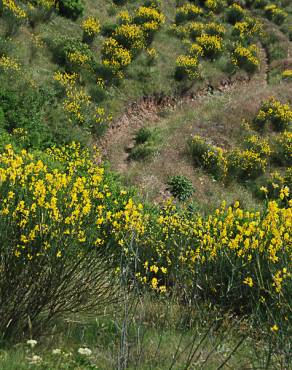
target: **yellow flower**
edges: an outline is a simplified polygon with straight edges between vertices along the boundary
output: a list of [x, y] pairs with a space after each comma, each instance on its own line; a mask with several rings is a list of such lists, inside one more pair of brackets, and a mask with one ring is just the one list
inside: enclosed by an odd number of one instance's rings
[[277, 332], [279, 329], [279, 327], [275, 324], [269, 329], [273, 332]]
[[246, 277], [243, 282], [245, 284], [249, 286], [249, 287], [253, 287], [254, 283], [253, 284], [253, 279], [250, 277]]

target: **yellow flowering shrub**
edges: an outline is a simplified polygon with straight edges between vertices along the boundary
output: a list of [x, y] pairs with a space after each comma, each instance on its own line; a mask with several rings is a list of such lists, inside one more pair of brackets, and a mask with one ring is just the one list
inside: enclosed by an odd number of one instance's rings
[[199, 16], [203, 14], [203, 9], [193, 4], [187, 3], [182, 6], [176, 9], [176, 17], [175, 19], [177, 24], [183, 23], [183, 22], [197, 19], [198, 17]]
[[0, 57], [0, 68], [4, 70], [5, 71], [20, 71], [21, 67], [19, 63], [13, 58], [6, 56], [4, 56], [4, 55]]
[[286, 71], [285, 69], [282, 73], [282, 77], [283, 79], [288, 81], [289, 79], [289, 81], [292, 80], [292, 69], [287, 69]]
[[222, 148], [214, 146], [206, 141], [205, 139], [198, 135], [194, 135], [190, 144], [190, 148], [192, 155], [192, 157], [196, 165], [203, 167], [207, 172], [213, 175], [215, 179], [222, 179], [226, 176], [227, 172], [227, 161], [226, 156]]
[[261, 156], [261, 154], [252, 150], [247, 149], [243, 150], [236, 149], [228, 153], [228, 171], [229, 175], [233, 176], [238, 179], [254, 179], [264, 173], [267, 165], [267, 160]]
[[223, 40], [220, 36], [216, 35], [211, 35], [203, 34], [203, 35], [196, 38], [196, 42], [203, 48], [203, 52], [205, 56], [212, 58], [216, 57], [223, 49]]
[[[46, 325], [50, 319], [61, 313], [69, 314], [71, 310], [90, 310], [114, 296], [114, 287], [110, 285], [111, 266], [106, 258], [107, 250], [112, 243], [117, 247], [114, 230], [120, 233], [119, 227], [129, 232], [140, 227], [137, 206], [133, 204], [126, 192], [121, 192], [116, 184], [113, 188], [103, 168], [97, 166], [91, 161], [87, 150], [82, 150], [79, 144], [74, 143], [66, 147], [49, 149], [46, 153], [33, 155], [24, 150], [16, 153], [10, 144], [0, 154], [0, 240], [1, 260], [0, 264], [1, 318], [0, 329], [1, 337], [17, 336], [28, 331], [27, 316], [32, 322], [32, 330], [38, 330], [40, 323]], [[99, 284], [109, 282], [101, 289]], [[79, 294], [84, 294], [81, 304]]]
[[227, 8], [227, 19], [231, 24], [235, 24], [236, 22], [240, 22], [244, 18], [246, 14], [246, 10], [242, 8], [239, 4], [235, 3], [234, 3]]
[[123, 70], [131, 63], [132, 59], [132, 55], [130, 51], [123, 47], [118, 43], [116, 39], [112, 38], [109, 38], [104, 41], [102, 49], [102, 59], [103, 65], [109, 69], [113, 74], [119, 77], [123, 77]]
[[180, 34], [185, 37], [188, 36], [192, 38], [194, 41], [195, 39], [203, 34], [205, 28], [205, 24], [201, 22], [191, 22], [187, 24], [182, 26], [177, 26], [178, 31], [180, 29], [184, 32]]
[[151, 7], [141, 6], [136, 10], [134, 14], [133, 21], [136, 24], [141, 26], [142, 28], [146, 33], [153, 32], [157, 31], [165, 22], [165, 17], [157, 8]]
[[266, 6], [265, 6], [264, 10], [267, 17], [269, 19], [276, 23], [276, 24], [281, 25], [284, 21], [288, 15], [285, 11], [280, 8], [275, 4], [270, 4]]
[[258, 50], [256, 45], [254, 44], [245, 47], [241, 45], [238, 45], [233, 52], [231, 58], [233, 65], [239, 68], [242, 68], [249, 72], [253, 72], [257, 69], [259, 68], [260, 62], [257, 55], [258, 55]]
[[119, 26], [118, 26], [112, 36], [121, 46], [129, 50], [133, 51], [137, 51], [141, 49], [145, 46], [145, 42], [143, 30], [138, 25], [134, 24], [123, 24]]
[[285, 202], [282, 203], [285, 204], [291, 199], [291, 195], [289, 189], [291, 189], [292, 183], [292, 167], [289, 167], [284, 174], [280, 174], [280, 172], [276, 171], [272, 173], [267, 179], [265, 183], [259, 189], [262, 197], [266, 197], [270, 199], [280, 199]]
[[100, 24], [98, 20], [94, 17], [92, 16], [90, 16], [83, 20], [81, 27], [83, 31], [83, 37], [84, 41], [92, 41], [96, 35], [100, 32]]
[[27, 13], [13, 0], [2, 0], [3, 8], [4, 11], [6, 12], [6, 11], [13, 15], [16, 19], [21, 20], [27, 18]]
[[[274, 322], [284, 331], [288, 328], [284, 323], [284, 317], [290, 312], [289, 297], [291, 290], [291, 271], [289, 261], [291, 257], [291, 236], [292, 204], [290, 200], [286, 206], [281, 206], [275, 201], [270, 201], [262, 213], [242, 209], [238, 201], [232, 206], [227, 207], [225, 203], [213, 213], [205, 217], [197, 214], [192, 217], [186, 213], [181, 213], [171, 201], [167, 203], [155, 220], [151, 220], [151, 226], [139, 242], [138, 257], [140, 261], [138, 279], [160, 294], [160, 285], [167, 291], [174, 285], [178, 284], [187, 299], [196, 296], [196, 301], [201, 298], [211, 302], [223, 308], [233, 309], [238, 313], [247, 313], [263, 324]], [[285, 276], [282, 280], [278, 279], [278, 272], [282, 270], [281, 277]], [[288, 195], [286, 188], [283, 197]]]
[[290, 131], [285, 131], [282, 133], [274, 139], [273, 146], [274, 147], [273, 154], [273, 158], [278, 164], [283, 165], [291, 166], [292, 164], [292, 132]]
[[[292, 202], [288, 200], [284, 207], [275, 201], [270, 201], [263, 213], [242, 209], [238, 201], [228, 208], [225, 204], [205, 217], [181, 211], [170, 201], [159, 211], [154, 212], [133, 200], [127, 192], [112, 184], [110, 177], [103, 168], [94, 164], [90, 159], [88, 151], [81, 150], [80, 146], [74, 143], [67, 147], [49, 149], [42, 158], [24, 151], [17, 154], [10, 145], [0, 153], [0, 248], [7, 264], [1, 264], [1, 285], [11, 281], [26, 290], [28, 299], [27, 305], [21, 306], [23, 311], [14, 317], [21, 318], [23, 326], [29, 312], [34, 312], [36, 296], [53, 298], [44, 302], [41, 312], [61, 296], [69, 300], [65, 306], [65, 312], [71, 308], [70, 291], [65, 290], [64, 295], [49, 295], [45, 284], [56, 275], [63, 290], [69, 280], [61, 281], [72, 265], [71, 286], [77, 284], [76, 276], [87, 278], [91, 269], [103, 255], [115, 255], [110, 260], [120, 264], [122, 254], [131, 278], [136, 278], [138, 282], [160, 294], [168, 292], [172, 286], [179, 288], [188, 296], [207, 300], [220, 307], [257, 315], [259, 304], [268, 323], [272, 320], [283, 331], [282, 321], [289, 311], [288, 297], [291, 290], [291, 275], [289, 262], [291, 258]], [[6, 335], [19, 329], [19, 321], [8, 324], [15, 313], [10, 310], [13, 305], [5, 304], [0, 306], [1, 318], [0, 330]], [[19, 298], [17, 289], [11, 289], [3, 302]], [[283, 202], [289, 195], [289, 188], [284, 186], [279, 195]], [[83, 260], [85, 270], [78, 269]], [[204, 141], [196, 138], [203, 149]], [[49, 267], [48, 274], [44, 274], [45, 265]], [[10, 273], [17, 270], [17, 274]]]
[[223, 0], [204, 0], [204, 6], [209, 10], [215, 13], [218, 13], [222, 11], [226, 5], [226, 2]]
[[57, 57], [59, 57], [61, 63], [65, 64], [68, 69], [73, 72], [79, 71], [84, 68], [88, 69], [92, 69], [93, 59], [93, 54], [91, 50], [88, 45], [74, 38], [65, 37], [61, 37], [57, 42], [56, 49]]
[[91, 96], [87, 94], [83, 87], [78, 86], [77, 82], [79, 78], [79, 75], [75, 73], [66, 73], [56, 72], [54, 75], [54, 80], [58, 82], [63, 88], [65, 92], [65, 98], [63, 102], [63, 107], [68, 116], [69, 122], [74, 122], [81, 125], [84, 125], [94, 133], [99, 134], [101, 133], [111, 119], [111, 117], [106, 115], [104, 109], [96, 106], [92, 101]]
[[201, 57], [205, 54], [204, 53], [203, 47], [196, 43], [192, 43], [194, 44], [191, 44], [191, 46], [189, 50], [189, 54], [194, 57]]
[[252, 39], [261, 35], [262, 33], [262, 23], [260, 22], [256, 19], [252, 17], [245, 17], [243, 21], [239, 22], [236, 22], [234, 26], [232, 31], [233, 35], [238, 36], [239, 38], [243, 40], [247, 40]]
[[188, 78], [192, 79], [200, 77], [199, 76], [199, 62], [198, 57], [194, 56], [180, 55], [176, 60], [176, 66], [175, 77], [179, 80], [184, 78]]
[[226, 30], [226, 28], [222, 24], [214, 22], [208, 22], [210, 23], [206, 23], [204, 27], [204, 33], [208, 34], [209, 35], [218, 36], [222, 36], [225, 34]]
[[252, 151], [259, 154], [262, 158], [269, 158], [271, 155], [272, 151], [268, 142], [266, 139], [262, 139], [258, 136], [254, 135], [251, 135], [245, 139], [243, 144], [245, 149]]
[[279, 101], [272, 97], [266, 101], [262, 104], [257, 115], [254, 119], [254, 123], [257, 129], [261, 130], [265, 129], [267, 125], [272, 125], [272, 128], [276, 131], [282, 131], [291, 127], [292, 123], [292, 110], [288, 104], [283, 104]]

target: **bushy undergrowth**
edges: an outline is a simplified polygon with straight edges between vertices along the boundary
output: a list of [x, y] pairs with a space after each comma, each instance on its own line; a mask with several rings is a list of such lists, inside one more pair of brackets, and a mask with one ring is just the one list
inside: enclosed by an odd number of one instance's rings
[[[284, 335], [288, 328], [286, 321], [290, 311], [289, 298], [291, 287], [289, 261], [291, 254], [291, 201], [286, 200], [290, 190], [281, 190], [280, 197], [285, 202], [280, 205], [275, 201], [270, 202], [262, 213], [243, 210], [237, 203], [230, 207], [223, 206], [207, 217], [181, 212], [171, 201], [159, 212], [144, 207], [136, 202], [105, 175], [103, 169], [95, 166], [78, 146], [73, 145], [68, 148], [48, 150], [46, 158], [40, 159], [24, 151], [18, 154], [9, 145], [1, 154], [0, 161], [1, 191], [1, 284], [2, 314], [1, 336], [8, 337], [28, 331], [27, 320], [31, 321], [32, 328], [38, 329], [56, 315], [72, 309], [80, 310], [90, 307], [92, 303], [98, 304], [112, 295], [112, 289], [107, 286], [109, 274], [105, 280], [104, 269], [110, 267], [110, 260], [119, 269], [121, 255], [126, 264], [130, 277], [146, 288], [162, 294], [179, 287], [183, 299], [195, 298], [206, 300], [219, 307], [250, 315], [253, 320]], [[94, 263], [99, 267], [87, 269], [83, 261], [90, 264]], [[100, 253], [107, 258], [106, 267], [103, 260]], [[53, 275], [58, 280], [51, 285]], [[12, 290], [11, 285], [18, 287]]]

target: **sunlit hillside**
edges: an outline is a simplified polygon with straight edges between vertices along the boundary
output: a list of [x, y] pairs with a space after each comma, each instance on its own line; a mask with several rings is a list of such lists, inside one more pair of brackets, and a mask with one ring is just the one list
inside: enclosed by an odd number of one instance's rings
[[288, 369], [291, 362], [291, 313], [292, 199], [292, 4], [290, 0], [144, 0], [0, 0], [0, 369], [120, 369]]

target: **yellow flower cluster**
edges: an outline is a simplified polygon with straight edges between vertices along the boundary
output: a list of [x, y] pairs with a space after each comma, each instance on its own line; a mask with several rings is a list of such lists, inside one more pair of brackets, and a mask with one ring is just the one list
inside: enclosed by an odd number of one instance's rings
[[191, 149], [193, 158], [196, 164], [203, 167], [207, 172], [211, 174], [217, 179], [224, 179], [227, 175], [231, 175], [237, 179], [255, 178], [265, 171], [267, 163], [266, 157], [268, 157], [271, 151], [269, 145], [265, 140], [261, 140], [255, 136], [252, 136], [245, 141], [246, 149], [242, 150], [236, 149], [225, 153], [222, 149], [210, 144], [203, 138], [200, 136], [196, 135], [192, 138]]
[[14, 59], [10, 57], [6, 56], [1, 56], [0, 59], [0, 68], [4, 70], [5, 71], [20, 71], [21, 68], [19, 63]]
[[118, 26], [113, 34], [113, 38], [121, 45], [127, 49], [133, 50], [137, 50], [141, 49], [145, 46], [145, 42], [143, 30], [138, 25], [134, 24], [123, 24], [119, 26]]
[[16, 18], [21, 20], [27, 18], [27, 15], [25, 11], [20, 7], [16, 4], [14, 0], [2, 0], [3, 8], [4, 10], [8, 10]]
[[114, 75], [120, 78], [124, 77], [124, 70], [132, 61], [132, 60], [140, 49], [147, 49], [152, 40], [153, 33], [158, 30], [165, 20], [164, 15], [156, 8], [152, 6], [140, 6], [134, 13], [132, 18], [128, 12], [121, 12], [118, 16], [119, 23], [115, 30], [109, 38], [105, 40], [102, 49], [102, 53], [103, 65], [107, 67], [111, 72]]
[[81, 26], [85, 34], [89, 36], [93, 36], [99, 33], [100, 31], [100, 24], [98, 20], [94, 17], [90, 16], [83, 20]]
[[223, 40], [220, 36], [216, 35], [211, 35], [203, 34], [203, 35], [196, 38], [196, 42], [203, 48], [204, 55], [208, 57], [214, 57], [223, 50]]
[[281, 9], [275, 4], [270, 4], [266, 6], [265, 6], [264, 10], [267, 17], [272, 20], [277, 24], [282, 24], [287, 16], [288, 16], [288, 13]]
[[134, 22], [142, 27], [143, 31], [147, 33], [157, 31], [165, 22], [165, 17], [158, 9], [151, 7], [141, 6], [135, 11], [134, 18]]
[[126, 68], [130, 64], [132, 60], [132, 56], [130, 51], [123, 47], [113, 38], [107, 38], [104, 43], [102, 49], [103, 61], [103, 65], [109, 68], [114, 74], [119, 76], [119, 78], [123, 76], [122, 70]]
[[292, 80], [292, 69], [286, 69], [288, 70], [284, 70], [282, 73], [282, 78], [286, 80]]
[[[85, 90], [77, 84], [79, 77], [77, 73], [56, 72], [53, 78], [64, 88], [65, 92], [65, 99], [63, 103], [64, 110], [68, 115], [70, 122], [74, 121], [80, 124], [86, 125], [89, 128], [95, 130], [103, 124], [106, 124], [112, 119], [110, 115], [106, 115], [105, 111], [102, 107], [97, 107], [92, 101], [91, 96], [87, 94]], [[104, 89], [104, 80], [99, 79], [97, 83]]]
[[85, 117], [84, 110], [89, 107], [91, 101], [91, 97], [86, 94], [83, 88], [79, 89], [76, 84], [78, 77], [77, 73], [70, 74], [66, 73], [56, 72], [54, 76], [54, 80], [59, 82], [65, 89], [66, 97], [63, 104], [64, 109], [69, 115], [69, 121], [75, 120], [81, 124], [85, 122]]
[[257, 56], [258, 52], [257, 46], [253, 43], [252, 45], [245, 47], [241, 45], [237, 46], [233, 52], [231, 58], [232, 63], [237, 67], [246, 69], [249, 72], [253, 72], [258, 68], [260, 64], [259, 60]]
[[242, 151], [237, 148], [229, 153], [228, 161], [229, 173], [236, 177], [240, 179], [255, 178], [264, 173], [267, 165], [267, 160], [261, 156], [261, 154], [252, 150], [247, 149]]
[[269, 144], [267, 140], [263, 139], [256, 135], [251, 135], [245, 139], [243, 144], [245, 148], [249, 150], [259, 154], [262, 158], [265, 158], [270, 156], [272, 152]]
[[67, 52], [66, 53], [66, 57], [69, 63], [71, 63], [75, 65], [84, 67], [85, 65], [89, 65], [88, 64], [91, 60], [90, 56], [82, 53], [82, 52], [75, 50], [77, 51]]
[[292, 110], [288, 104], [283, 104], [279, 101], [272, 97], [266, 101], [262, 104], [258, 113], [254, 120], [254, 122], [257, 128], [263, 130], [267, 124], [272, 124], [273, 128], [277, 131], [281, 131], [289, 128], [292, 124]]
[[187, 3], [182, 6], [176, 9], [176, 22], [177, 24], [182, 23], [182, 22], [196, 19], [198, 16], [203, 14], [203, 10], [199, 7], [193, 4]]
[[[279, 199], [284, 200], [284, 198], [289, 199], [289, 189], [287, 192], [287, 189], [291, 188], [292, 182], [292, 167], [288, 167], [283, 177], [278, 171], [272, 173], [265, 183], [265, 186], [261, 186], [260, 189], [261, 192], [264, 193], [264, 196], [269, 198], [270, 199]], [[291, 162], [291, 158], [290, 156], [290, 160]]]
[[239, 36], [241, 40], [242, 39], [251, 38], [257, 37], [262, 34], [262, 23], [260, 22], [256, 19], [252, 17], [246, 17], [243, 21], [235, 23], [233, 30], [233, 34]]
[[179, 79], [187, 77], [193, 79], [198, 77], [199, 75], [199, 71], [198, 69], [199, 65], [199, 61], [197, 57], [193, 56], [180, 55], [176, 60], [176, 75]]
[[224, 1], [220, 0], [205, 0], [204, 2], [204, 6], [211, 11], [216, 13], [221, 11], [224, 7]]

